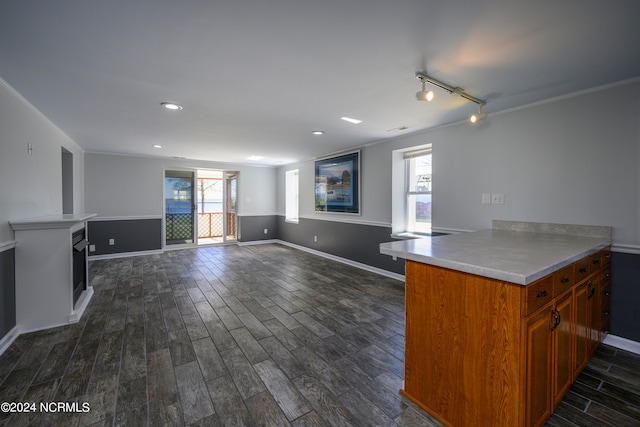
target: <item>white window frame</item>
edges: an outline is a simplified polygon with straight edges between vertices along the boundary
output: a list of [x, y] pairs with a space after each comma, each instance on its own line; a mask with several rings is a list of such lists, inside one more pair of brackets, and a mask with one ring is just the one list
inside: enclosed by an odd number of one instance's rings
[[299, 169], [294, 169], [285, 172], [285, 222], [298, 223], [299, 221]]
[[426, 195], [432, 196], [432, 182], [431, 175], [425, 185], [418, 186], [414, 181], [415, 173], [415, 158], [422, 157], [428, 155], [432, 155], [432, 151], [431, 146], [405, 152], [403, 155], [405, 167], [405, 211], [406, 215], [405, 224], [405, 232], [411, 234], [431, 234], [432, 222], [428, 226], [424, 225], [419, 227], [415, 217], [416, 211], [416, 197]]

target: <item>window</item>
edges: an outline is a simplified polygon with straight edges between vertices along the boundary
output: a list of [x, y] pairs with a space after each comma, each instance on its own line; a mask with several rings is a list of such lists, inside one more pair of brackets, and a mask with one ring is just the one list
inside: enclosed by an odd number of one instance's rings
[[407, 213], [406, 231], [410, 233], [430, 233], [432, 221], [432, 157], [431, 148], [419, 150], [404, 153], [406, 176], [406, 215]]
[[285, 221], [298, 223], [299, 199], [299, 188], [298, 169], [286, 171], [285, 182]]

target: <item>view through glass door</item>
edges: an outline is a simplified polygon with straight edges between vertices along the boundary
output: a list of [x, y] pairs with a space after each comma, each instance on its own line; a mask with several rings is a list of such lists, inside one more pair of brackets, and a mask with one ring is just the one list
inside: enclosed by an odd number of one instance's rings
[[198, 244], [206, 244], [223, 243], [237, 240], [236, 220], [237, 172], [228, 172], [209, 170], [198, 170], [196, 183]]
[[179, 171], [165, 170], [165, 241], [167, 245], [193, 244], [195, 240], [195, 217], [194, 194], [194, 181], [195, 175], [193, 171]]
[[225, 229], [225, 235], [227, 240], [237, 240], [237, 184], [238, 172], [226, 172], [225, 175], [225, 198], [226, 202], [225, 205], [225, 216], [226, 220]]

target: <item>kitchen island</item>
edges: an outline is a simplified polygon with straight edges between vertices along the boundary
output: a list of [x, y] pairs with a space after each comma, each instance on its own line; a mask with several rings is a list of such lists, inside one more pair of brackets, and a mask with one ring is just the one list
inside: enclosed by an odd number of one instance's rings
[[380, 253], [406, 259], [406, 312], [405, 379], [402, 394], [447, 425], [462, 426], [521, 426], [542, 425], [551, 414], [608, 330], [609, 311], [611, 227], [494, 221], [491, 230], [380, 244]]

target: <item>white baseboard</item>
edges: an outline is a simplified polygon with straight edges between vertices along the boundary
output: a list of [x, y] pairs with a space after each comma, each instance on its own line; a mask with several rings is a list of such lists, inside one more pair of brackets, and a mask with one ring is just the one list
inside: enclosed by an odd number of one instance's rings
[[89, 261], [98, 260], [108, 259], [112, 259], [136, 256], [146, 255], [157, 254], [163, 253], [163, 250], [148, 250], [146, 251], [126, 252], [109, 254], [99, 255], [89, 255], [88, 258]]
[[383, 269], [378, 268], [337, 256], [306, 247], [283, 241], [277, 240], [274, 242], [316, 255], [338, 262], [358, 268], [403, 282], [405, 281], [405, 276], [400, 274], [391, 272]]
[[76, 303], [76, 306], [69, 316], [69, 324], [78, 323], [89, 303], [94, 293], [93, 286], [87, 286], [87, 289], [82, 293], [80, 297]]
[[604, 344], [638, 354], [640, 354], [640, 342], [635, 341], [631, 340], [621, 337], [609, 334], [605, 338], [603, 342]]
[[2, 355], [6, 350], [15, 340], [20, 334], [20, 328], [16, 325], [3, 337], [0, 340], [0, 355]]
[[282, 243], [284, 244], [284, 242], [280, 240], [276, 239], [266, 239], [264, 240], [249, 241], [243, 242], [237, 242], [238, 247], [239, 246], [247, 246], [263, 244]]

